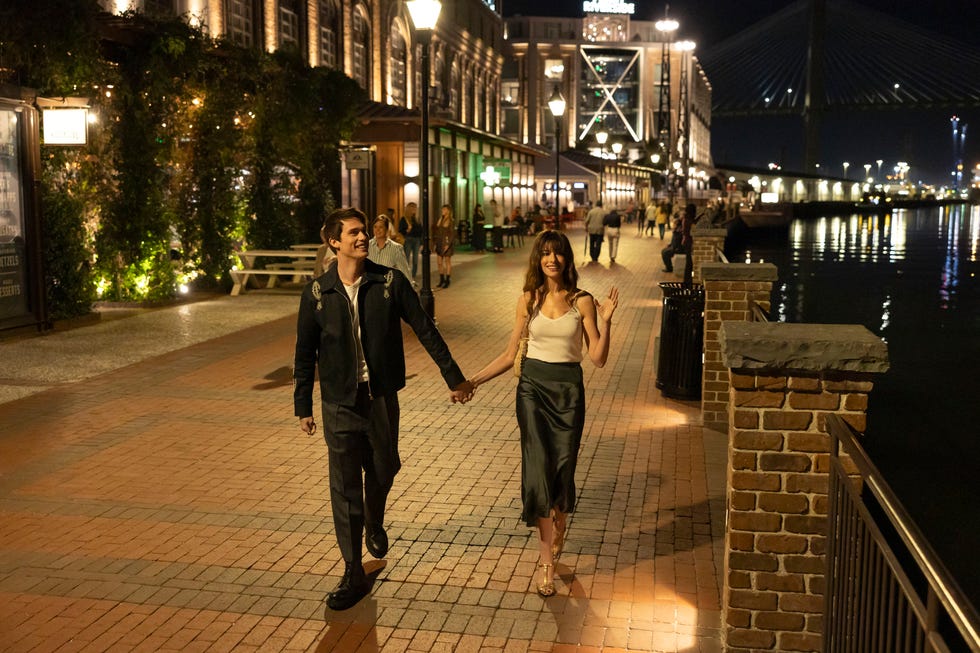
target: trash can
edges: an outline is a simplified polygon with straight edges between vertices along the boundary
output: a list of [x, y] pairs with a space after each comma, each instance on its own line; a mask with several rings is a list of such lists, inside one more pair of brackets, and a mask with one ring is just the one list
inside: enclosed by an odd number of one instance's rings
[[701, 387], [703, 360], [703, 330], [704, 292], [702, 284], [686, 284], [678, 282], [662, 282], [658, 284], [663, 292], [663, 306], [656, 385], [666, 397], [686, 399], [700, 399]]

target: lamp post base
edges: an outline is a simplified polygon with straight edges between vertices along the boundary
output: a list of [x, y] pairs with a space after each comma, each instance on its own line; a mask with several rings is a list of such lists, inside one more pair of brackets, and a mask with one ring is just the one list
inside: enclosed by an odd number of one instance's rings
[[434, 295], [430, 288], [422, 288], [419, 294], [421, 304], [425, 312], [430, 318], [435, 319], [434, 300]]

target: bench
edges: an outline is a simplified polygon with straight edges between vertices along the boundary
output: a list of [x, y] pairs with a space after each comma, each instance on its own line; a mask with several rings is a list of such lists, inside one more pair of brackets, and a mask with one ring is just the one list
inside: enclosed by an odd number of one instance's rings
[[[289, 250], [250, 250], [236, 252], [242, 264], [241, 268], [230, 270], [230, 275], [233, 281], [233, 286], [230, 293], [234, 297], [247, 289], [247, 282], [253, 277], [263, 276], [268, 278], [268, 288], [272, 288], [280, 277], [289, 277], [296, 281], [313, 277], [316, 255], [316, 251], [301, 249], [291, 249]], [[256, 268], [255, 264], [258, 257], [269, 258], [278, 258], [287, 259], [283, 262], [270, 263], [264, 268]]]
[[235, 296], [239, 295], [244, 289], [250, 278], [260, 276], [265, 276], [269, 277], [269, 282], [266, 288], [271, 288], [275, 287], [275, 282], [278, 277], [286, 276], [291, 277], [293, 281], [297, 281], [304, 277], [312, 278], [313, 274], [312, 268], [305, 272], [288, 269], [264, 269], [242, 270], [231, 270], [230, 273], [234, 284], [229, 295]]

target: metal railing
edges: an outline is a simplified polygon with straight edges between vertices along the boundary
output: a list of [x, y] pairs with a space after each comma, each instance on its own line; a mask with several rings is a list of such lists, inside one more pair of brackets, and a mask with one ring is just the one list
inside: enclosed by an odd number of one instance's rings
[[755, 301], [750, 299], [748, 303], [751, 316], [751, 321], [756, 322], [769, 322], [769, 313], [764, 309]]
[[[831, 415], [826, 419], [831, 441], [829, 496], [829, 518], [824, 625], [824, 651], [847, 653], [877, 652], [944, 653], [963, 651], [980, 652], [980, 617], [905, 510], [857, 440], [857, 433], [838, 415]], [[861, 475], [849, 477], [841, 460], [842, 447]]]

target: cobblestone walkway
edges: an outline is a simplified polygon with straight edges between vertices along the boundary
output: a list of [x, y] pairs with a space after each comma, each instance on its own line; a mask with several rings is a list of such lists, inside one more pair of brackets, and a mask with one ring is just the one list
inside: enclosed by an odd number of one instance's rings
[[[655, 337], [660, 327], [660, 239], [638, 239], [627, 226], [616, 264], [580, 265], [581, 286], [603, 296], [613, 283], [622, 290], [610, 361], [602, 370], [584, 362], [588, 409], [578, 477], [580, 504], [572, 517], [555, 598], [541, 599], [530, 584], [538, 553], [534, 533], [519, 522], [520, 451], [513, 402], [514, 379], [506, 376], [480, 388], [473, 403], [454, 407], [439, 375], [412, 335], [406, 337], [409, 383], [402, 393], [401, 470], [390, 498], [388, 529], [392, 544], [387, 561], [370, 563], [377, 576], [371, 596], [349, 611], [334, 614], [322, 602], [342, 573], [328, 506], [326, 448], [321, 437], [305, 437], [292, 416], [290, 369], [294, 336], [294, 308], [248, 327], [0, 404], [0, 651], [606, 651], [720, 652], [719, 606], [725, 446], [723, 435], [702, 429], [697, 404], [663, 399], [654, 386]], [[451, 289], [435, 292], [438, 322], [464, 371], [471, 374], [504, 347], [522, 279], [526, 250], [458, 257]], [[146, 331], [137, 318], [124, 318], [111, 344], [99, 344], [106, 358]], [[225, 320], [254, 306], [269, 307], [269, 295], [252, 293], [218, 302]], [[38, 338], [37, 365], [79, 364]], [[72, 331], [71, 343], [85, 343], [87, 327]], [[161, 319], [185, 330], [187, 320], [167, 318], [161, 310]], [[577, 251], [583, 250], [582, 232], [571, 233]]]

